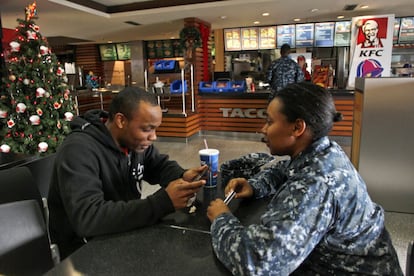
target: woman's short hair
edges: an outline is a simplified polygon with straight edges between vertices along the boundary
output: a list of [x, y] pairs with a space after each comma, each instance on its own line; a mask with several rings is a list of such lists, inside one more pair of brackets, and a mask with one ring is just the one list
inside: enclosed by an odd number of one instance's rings
[[109, 108], [109, 120], [113, 120], [115, 114], [120, 113], [124, 114], [125, 118], [131, 119], [134, 112], [138, 110], [140, 102], [145, 102], [150, 104], [154, 106], [158, 105], [157, 99], [153, 93], [148, 92], [141, 88], [135, 87], [127, 87], [121, 91], [113, 98]]
[[291, 84], [276, 93], [275, 98], [278, 98], [283, 104], [280, 112], [287, 116], [287, 120], [290, 122], [294, 122], [298, 119], [303, 119], [311, 131], [313, 136], [313, 140], [316, 140], [324, 136], [327, 136], [333, 127], [333, 123], [342, 120], [342, 114], [336, 111], [334, 101], [330, 92], [324, 88], [314, 84], [305, 82]]

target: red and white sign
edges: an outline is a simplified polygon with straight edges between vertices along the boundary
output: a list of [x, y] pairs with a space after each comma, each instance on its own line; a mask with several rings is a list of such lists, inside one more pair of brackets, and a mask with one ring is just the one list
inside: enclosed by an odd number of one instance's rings
[[351, 49], [350, 68], [348, 82], [348, 88], [354, 88], [356, 77], [377, 78], [390, 76], [393, 41], [394, 15], [379, 15], [377, 16], [368, 16], [356, 17], [352, 19], [351, 36]]

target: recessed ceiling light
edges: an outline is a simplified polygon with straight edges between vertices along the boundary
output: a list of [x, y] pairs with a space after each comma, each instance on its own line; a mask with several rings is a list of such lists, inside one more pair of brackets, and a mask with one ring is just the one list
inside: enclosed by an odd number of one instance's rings
[[311, 10], [312, 13], [315, 12], [319, 11], [319, 9], [315, 8]]
[[271, 14], [267, 12], [264, 13], [262, 13], [262, 16], [269, 16]]
[[260, 21], [254, 21], [253, 24], [258, 25], [256, 24], [260, 24]]
[[223, 15], [219, 17], [221, 18], [219, 19], [223, 19], [223, 20], [227, 18], [227, 16]]
[[293, 21], [297, 22], [301, 20], [300, 18], [297, 18], [293, 19]]
[[369, 7], [368, 5], [363, 5], [359, 8], [364, 9], [365, 9]]
[[337, 16], [338, 19], [342, 19], [346, 16], [342, 15]]

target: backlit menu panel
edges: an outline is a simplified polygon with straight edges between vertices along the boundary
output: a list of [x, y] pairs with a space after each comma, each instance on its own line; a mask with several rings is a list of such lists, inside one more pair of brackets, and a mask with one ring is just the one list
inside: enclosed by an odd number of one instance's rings
[[291, 48], [295, 48], [296, 47], [295, 40], [295, 25], [291, 24], [293, 25], [281, 25], [277, 26], [277, 47], [279, 48], [284, 44], [289, 44]]
[[296, 27], [296, 47], [312, 47], [314, 43], [314, 25], [315, 24], [312, 23], [308, 24], [297, 24]]
[[398, 44], [399, 35], [400, 25], [401, 21], [400, 18], [395, 18], [394, 24], [393, 37], [393, 44]]
[[350, 45], [351, 27], [351, 21], [341, 21], [335, 23], [335, 33], [334, 46], [348, 46]]
[[258, 49], [258, 43], [259, 39], [258, 34], [258, 28], [243, 28], [241, 29], [242, 45], [242, 50], [254, 50]]
[[333, 22], [326, 22], [322, 23], [315, 23], [315, 44], [313, 44], [317, 47], [332, 47], [334, 44], [334, 37], [335, 23]]
[[400, 30], [399, 37], [399, 43], [414, 43], [414, 17], [403, 17], [405, 18], [401, 18]]
[[225, 50], [228, 51], [237, 51], [241, 50], [241, 32], [240, 28], [235, 28], [233, 29], [226, 29], [224, 30]]
[[276, 26], [272, 26], [270, 27], [261, 27], [259, 30], [259, 49], [274, 49], [276, 46]]

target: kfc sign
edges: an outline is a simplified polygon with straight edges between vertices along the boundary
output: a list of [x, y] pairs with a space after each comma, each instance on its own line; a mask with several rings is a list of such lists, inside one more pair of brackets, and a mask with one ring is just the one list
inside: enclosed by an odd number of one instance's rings
[[266, 109], [260, 109], [250, 108], [246, 109], [236, 108], [218, 108], [222, 111], [223, 117], [228, 118], [228, 117], [233, 118], [261, 118], [265, 119], [266, 117]]
[[394, 15], [382, 15], [380, 16], [366, 16], [353, 18], [352, 23], [351, 46], [351, 63], [348, 81], [348, 88], [354, 88], [355, 80], [356, 77], [374, 78], [386, 76], [390, 76], [393, 37]]

